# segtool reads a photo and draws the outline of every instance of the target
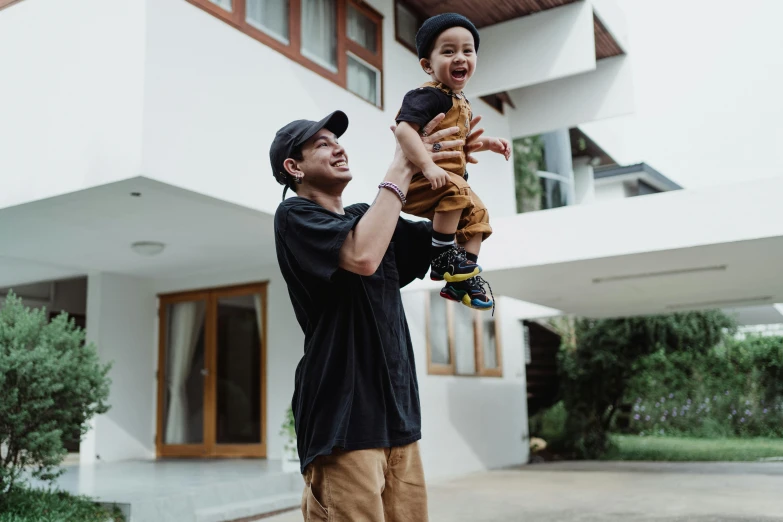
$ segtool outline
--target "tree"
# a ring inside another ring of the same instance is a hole
[[[574,325],[575,343],[570,346],[565,343],[560,353],[561,392],[567,414],[566,431],[571,453],[586,458],[597,458],[606,451],[609,443],[608,432],[632,378],[635,362],[658,350],[673,352],[692,350],[708,350],[722,341],[726,331],[735,327],[729,317],[719,311],[707,311],[655,316],[612,319],[578,319]]]
[[[22,301],[11,293],[0,311],[0,448],[0,495],[8,492],[20,479],[23,469],[30,468],[33,477],[52,482],[63,471],[56,469],[67,453],[63,443],[63,438],[77,431],[82,435],[87,432],[86,421],[95,415],[105,413],[110,408],[106,403],[109,393],[110,381],[107,376],[111,365],[101,365],[94,344],[84,345],[84,333],[64,312],[49,323],[44,310],[33,310],[23,306]]]
[[[515,139],[513,143],[515,182],[515,193],[518,213],[541,210],[541,196],[542,192],[540,179],[537,172],[542,169],[544,164],[544,148],[543,139],[538,135],[523,138]]]

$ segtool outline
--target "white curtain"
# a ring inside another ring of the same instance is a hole
[[[188,438],[188,400],[186,386],[200,332],[203,325],[206,305],[202,302],[185,302],[172,305],[168,336],[168,352],[166,373],[169,396],[165,436],[165,444],[182,444],[192,442]]]
[[[337,72],[336,46],[337,42],[336,25],[336,0],[302,0],[302,54],[325,68]]]
[[[263,307],[261,296],[255,293],[253,297],[256,317],[259,335],[260,339],[263,339],[263,316],[264,312]]]
[[[496,330],[499,326],[493,318],[484,320],[483,325],[483,347],[484,367],[488,369],[494,369],[498,367],[497,360]]]
[[[415,37],[419,27],[419,21],[416,15],[406,8],[401,3],[397,3],[396,16],[396,23],[397,37],[408,43],[411,47],[415,48]]]
[[[456,358],[455,365],[457,374],[465,374],[472,375],[476,373],[476,364],[474,328],[474,315],[473,310],[460,304],[454,304],[454,325],[455,353]]]
[[[349,55],[348,58],[347,83],[348,89],[358,95],[376,105],[377,105],[377,87],[378,75],[376,71]]]
[[[441,297],[437,291],[429,294],[429,339],[432,364],[442,364],[447,365],[451,363],[449,347],[447,311],[446,306],[447,301]]]
[[[287,44],[289,37],[289,0],[246,0],[246,18],[247,22],[261,30],[270,34],[282,40]]]
[[[229,12],[233,11],[232,10],[232,0],[210,0],[210,2],[219,6]]]
[[[377,45],[377,28],[375,23],[349,4],[348,12],[347,31],[347,36],[352,40],[359,43],[362,47],[376,53]]]

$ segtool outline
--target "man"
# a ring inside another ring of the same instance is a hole
[[[352,178],[346,153],[337,140],[348,128],[348,117],[338,110],[319,122],[296,120],[278,131],[270,149],[271,168],[277,181],[297,194],[281,203],[275,215],[275,235],[278,260],[298,321],[305,335],[304,355],[296,368],[293,406],[301,468],[306,483],[301,508],[305,520],[410,522],[427,521],[426,489],[417,440],[421,439],[419,394],[412,346],[399,289],[427,272],[430,264],[431,226],[428,222],[410,222],[399,217],[415,167],[397,149],[373,205],[360,204],[343,207],[341,194]],[[461,139],[441,143],[440,153],[428,148],[435,161],[460,154],[447,149],[465,144]],[[422,139],[429,145],[457,132],[453,127]],[[444,118],[440,115],[424,128],[430,131]]]

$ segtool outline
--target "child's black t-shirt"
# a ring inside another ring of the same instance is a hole
[[[415,124],[422,128],[440,113],[446,114],[453,108],[453,102],[452,97],[441,90],[433,87],[422,87],[409,91],[404,97],[400,111],[395,119],[398,124],[402,121]]]

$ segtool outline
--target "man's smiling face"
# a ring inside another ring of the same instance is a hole
[[[302,152],[303,160],[298,162],[300,169],[304,174],[308,183],[316,185],[321,184],[346,183],[353,178],[348,165],[348,158],[344,149],[339,143],[334,133],[326,129],[322,129],[302,145]]]

